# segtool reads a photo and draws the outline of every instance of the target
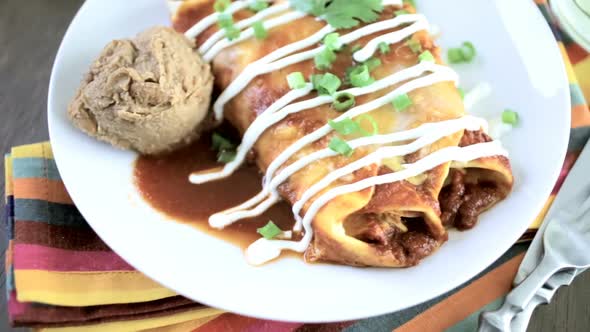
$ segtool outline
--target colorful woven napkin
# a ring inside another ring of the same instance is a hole
[[[307,324],[275,322],[255,319],[218,311],[190,301],[162,287],[135,270],[107,247],[93,232],[75,208],[61,181],[48,142],[14,148],[6,158],[6,209],[8,234],[10,239],[6,263],[9,315],[14,325],[36,327],[43,331],[239,331],[408,331],[474,331],[480,311],[498,306],[511,287],[512,280],[526,249],[525,243],[516,245],[482,273],[463,285],[431,301],[396,313],[358,321],[327,324]],[[579,152],[590,136],[590,112],[583,96],[590,98],[590,55],[579,46],[563,37],[549,12],[545,1],[536,0],[540,9],[551,24],[565,59],[570,83],[572,103],[572,132],[569,151],[560,179],[546,205],[525,236],[532,237]]]
[[[193,321],[192,324],[203,323],[220,312],[176,295],[135,270],[106,246],[91,229],[73,205],[57,171],[49,142],[13,148],[10,154],[5,157],[6,173],[6,204],[9,245],[6,255],[8,306],[11,321],[17,326],[46,327],[84,326],[80,329],[47,329],[53,331],[92,331],[93,329],[115,331],[135,331]]]

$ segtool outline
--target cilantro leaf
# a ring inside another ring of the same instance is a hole
[[[376,21],[383,9],[382,0],[290,0],[291,6],[298,10],[324,19],[336,29],[346,29],[354,27],[362,23],[370,23]]]
[[[327,22],[335,28],[338,29],[346,29],[354,27],[358,25],[362,22],[367,23],[373,22],[377,20],[380,12],[383,10],[382,0],[357,0],[353,1],[349,0],[333,0],[326,8],[324,16]]]

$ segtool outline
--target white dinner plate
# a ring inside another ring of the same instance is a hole
[[[450,47],[472,40],[479,54],[475,63],[456,66],[462,77],[462,86],[467,89],[482,81],[488,82],[493,88],[492,96],[476,107],[476,114],[498,114],[507,107],[520,112],[521,124],[502,141],[510,153],[516,181],[513,193],[504,201],[483,216],[475,229],[465,232],[451,232],[449,241],[437,252],[415,267],[404,269],[358,268],[323,264],[311,266],[296,258],[287,258],[262,267],[252,267],[246,263],[239,248],[185,225],[167,220],[141,200],[132,182],[134,153],[120,151],[86,136],[77,130],[67,121],[66,110],[86,70],[104,46],[112,39],[130,37],[151,26],[170,24],[165,0],[87,0],[71,24],[58,51],[50,82],[48,118],[51,139],[57,164],[66,186],[76,205],[92,227],[106,243],[132,265],[155,280],[185,296],[205,304],[250,316],[284,321],[319,322],[350,320],[397,311],[433,298],[467,281],[500,257],[520,236],[541,209],[557,178],[565,155],[570,125],[570,104],[568,83],[560,52],[545,21],[532,0],[417,0],[419,8],[441,32],[440,44]]]

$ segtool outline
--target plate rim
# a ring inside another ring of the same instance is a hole
[[[407,303],[393,311],[385,309],[381,311],[375,311],[370,314],[348,315],[343,316],[336,314],[332,314],[328,317],[319,319],[316,315],[310,319],[289,317],[273,315],[262,315],[248,311],[244,308],[228,308],[227,301],[219,301],[210,298],[197,300],[189,294],[184,295],[206,305],[214,307],[223,307],[235,313],[263,319],[270,319],[288,322],[305,322],[310,323],[333,322],[361,319],[400,311],[428,301],[448,292],[470,280],[478,274],[474,273],[470,279],[452,283],[452,287],[434,292],[426,298]],[[72,31],[73,24],[78,19],[93,0],[87,0],[80,8],[71,21],[61,42],[52,67],[48,91],[47,110],[47,118],[49,130],[49,134],[51,141],[55,136],[53,122],[57,120],[53,114],[52,107],[54,103],[54,92],[56,88],[56,74],[62,63],[64,45]],[[86,217],[84,211],[79,210],[91,227],[110,248],[114,248],[109,239],[97,225],[101,222]],[[535,10],[535,15],[540,22],[539,28],[545,30],[544,34],[549,34],[549,38],[554,39],[551,29],[545,19],[532,1],[529,6]],[[566,157],[569,135],[571,129],[569,126],[561,140],[562,142],[558,160],[563,161]],[[558,58],[560,67],[560,78],[569,90],[569,82],[564,60],[560,54]],[[571,123],[571,98],[565,98],[563,107],[565,111],[566,122]],[[127,260],[128,253],[118,247],[115,252],[127,261],[139,271],[146,274],[143,268],[136,266],[132,260]],[[168,288],[180,294],[177,288],[157,276],[149,275],[149,277]],[[54,148],[55,161],[59,171],[61,169],[62,151]],[[479,264],[477,268],[479,273],[501,256],[500,253],[493,261]],[[562,169],[557,168],[548,177],[555,183]],[[70,181],[65,179],[69,176],[63,176],[62,180],[68,191],[72,186]],[[539,200],[535,209],[540,211],[545,202],[544,200]],[[551,51],[562,54],[556,41]],[[76,206],[78,199],[72,195],[72,199]],[[551,188],[545,194],[550,195]]]

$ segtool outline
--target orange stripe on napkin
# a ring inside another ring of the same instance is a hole
[[[572,128],[577,128],[590,126],[590,113],[588,109],[587,105],[576,105],[572,107],[572,118],[571,116],[572,125],[571,123]]]
[[[503,264],[461,290],[439,303],[435,305],[397,329],[396,332],[433,331],[442,331],[453,326],[458,322],[463,320],[489,303],[506,294],[511,289],[512,281],[521,262],[524,256],[524,252]]]
[[[69,204],[73,204],[72,200],[62,182],[58,180],[53,180],[46,178],[19,178],[14,180],[14,192],[15,198],[28,199],[35,199],[47,201],[55,203]]]

